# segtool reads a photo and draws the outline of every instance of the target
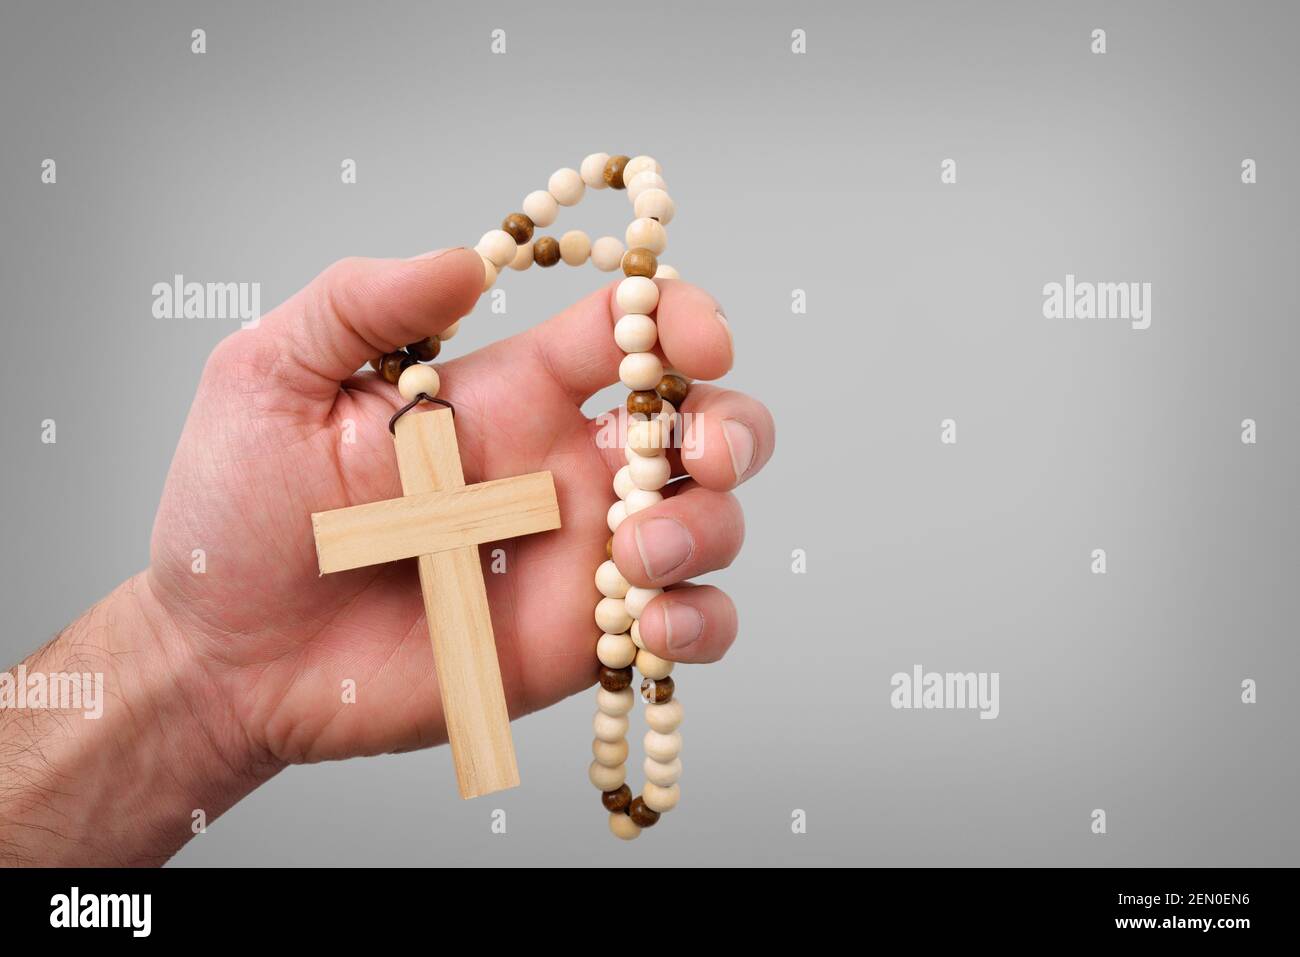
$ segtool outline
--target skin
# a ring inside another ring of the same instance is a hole
[[[451,249],[408,260],[342,260],[260,322],[218,344],[207,364],[166,482],[153,530],[150,563],[26,662],[29,671],[103,671],[107,698],[100,721],[50,710],[0,710],[0,862],[48,864],[158,864],[193,836],[198,812],[206,824],[287,765],[407,750],[445,743],[446,733],[414,562],[398,562],[319,578],[309,514],[401,495],[387,418],[403,403],[394,387],[360,367],[379,354],[440,331],[472,309],[482,288],[482,265],[473,251]],[[599,447],[599,425],[580,411],[584,399],[617,380],[620,359],[611,330],[620,313],[610,285],[529,331],[438,365],[444,397],[456,406],[456,426],[467,483],[549,469],[555,475],[562,529],[505,543],[507,574],[488,574],[490,548],[482,549],[494,630],[511,716],[527,714],[593,685],[596,677],[593,571],[604,557],[611,478],[624,463],[624,449]],[[648,650],[677,662],[716,662],[737,636],[736,610],[723,591],[686,580],[732,563],[743,540],[743,516],[731,489],[760,471],[775,447],[774,424],[767,408],[747,396],[696,382],[681,411],[692,414],[700,456],[670,453],[675,478],[663,501],[626,519],[615,536],[614,559],[632,585],[670,589],[649,603],[640,630]],[[664,362],[696,381],[719,378],[733,363],[732,333],[710,295],[680,280],[661,281],[658,351]],[[685,559],[670,569],[654,564],[656,531],[679,530],[688,536]],[[194,549],[206,553],[206,573],[192,571]],[[355,681],[356,703],[343,703],[343,681]],[[693,621],[701,624],[697,640],[681,644]]]

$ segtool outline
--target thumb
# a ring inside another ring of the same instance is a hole
[[[234,338],[252,337],[251,341],[239,343],[274,363],[278,381],[309,399],[334,402],[341,383],[373,358],[439,332],[472,310],[482,290],[484,275],[480,256],[471,250],[454,247],[411,259],[347,258],[334,263],[302,290],[267,315],[257,326],[237,333]]]

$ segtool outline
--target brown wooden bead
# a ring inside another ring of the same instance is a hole
[[[431,336],[425,339],[407,345],[404,350],[419,361],[431,361],[439,355],[441,344],[438,336]]]
[[[643,699],[650,703],[657,704],[664,704],[671,700],[674,692],[674,683],[672,678],[670,676],[657,680],[647,678],[642,681],[641,692]]]
[[[621,263],[624,274],[628,277],[641,276],[648,278],[653,278],[658,268],[657,258],[652,251],[643,247],[637,247],[626,252]]]
[[[660,818],[660,813],[653,810],[648,807],[641,796],[636,796],[629,804],[627,813],[634,823],[643,828],[653,826]]]
[[[520,245],[527,243],[533,237],[534,224],[530,217],[522,213],[517,212],[509,215],[503,220],[501,228],[507,233]]]
[[[681,406],[688,394],[689,384],[683,377],[673,374],[665,374],[656,388],[656,392],[666,401],[672,404],[674,408],[680,411]]]
[[[602,792],[602,803],[605,809],[613,814],[627,810],[632,801],[632,795],[629,787],[625,784],[612,791]]]
[[[614,536],[612,535],[607,539],[606,548],[607,557],[611,560],[613,559],[613,552]]]
[[[642,391],[633,391],[629,393],[626,405],[629,414],[648,416],[659,413],[663,406],[663,400],[656,390],[646,390]]]
[[[561,258],[560,249],[558,241],[552,237],[547,236],[538,238],[533,244],[534,260],[540,267],[549,267],[555,265]]]
[[[369,360],[369,367],[379,373],[382,369],[382,363],[384,358],[383,354]]]
[[[602,687],[606,690],[614,692],[620,691],[630,686],[632,681],[632,666],[620,669],[613,669],[602,665],[599,674],[599,681]]]
[[[626,188],[623,178],[623,172],[631,157],[624,155],[612,156],[606,163],[602,174],[606,185],[615,189],[622,189]]]
[[[390,383],[396,385],[403,370],[418,361],[406,352],[395,352],[385,355],[382,360],[380,371],[383,378]]]

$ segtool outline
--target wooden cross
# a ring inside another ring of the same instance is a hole
[[[417,556],[421,588],[435,659],[437,676],[461,797],[468,798],[519,785],[519,777],[477,545],[561,527],[553,477],[547,471],[466,486],[451,412],[446,408],[421,413],[409,412],[396,419],[395,440],[403,497],[312,514],[320,572],[324,574]]]

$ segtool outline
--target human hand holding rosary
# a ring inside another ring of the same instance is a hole
[[[260,321],[220,343],[208,362],[171,468],[153,532],[150,568],[124,584],[31,659],[30,666],[105,671],[108,700],[102,721],[65,721],[56,713],[0,713],[0,766],[22,784],[0,798],[0,857],[43,863],[147,863],[164,861],[189,838],[195,808],[211,820],[285,765],[407,750],[445,742],[447,733],[415,563],[400,560],[320,577],[310,515],[402,497],[389,417],[422,392],[451,403],[466,484],[549,470],[554,479],[562,527],[505,541],[508,573],[484,575],[508,713],[518,717],[602,681],[591,775],[622,837],[676,802],[676,707],[654,712],[647,767],[653,773],[634,818],[622,771],[633,660],[664,689],[670,662],[707,662],[719,659],[736,636],[736,611],[723,591],[686,580],[731,563],[741,544],[744,521],[731,489],[756,473],[771,455],[775,439],[771,414],[753,398],[699,383],[731,368],[731,331],[711,295],[654,267],[663,223],[642,211],[671,216],[654,162],[638,156],[626,185],[616,156],[611,186],[634,185],[633,254],[569,233],[559,241],[523,234],[524,215],[535,229],[594,184],[589,157],[577,181],[564,170],[505,222],[514,249],[490,232],[476,251],[452,249],[409,260],[344,260]],[[584,261],[627,274],[544,324],[432,369],[413,360],[435,356],[506,260],[524,268],[527,243],[537,265]],[[647,421],[633,424],[632,449],[602,446],[581,403],[621,377]],[[701,455],[659,454],[675,413],[690,413]],[[193,573],[193,551],[207,554],[206,573]],[[398,420],[450,413],[418,407]],[[355,681],[355,703],[345,703],[339,689]],[[356,371],[381,355],[380,374]],[[340,441],[345,428],[355,428],[355,443]],[[665,467],[675,480],[656,488]]]

